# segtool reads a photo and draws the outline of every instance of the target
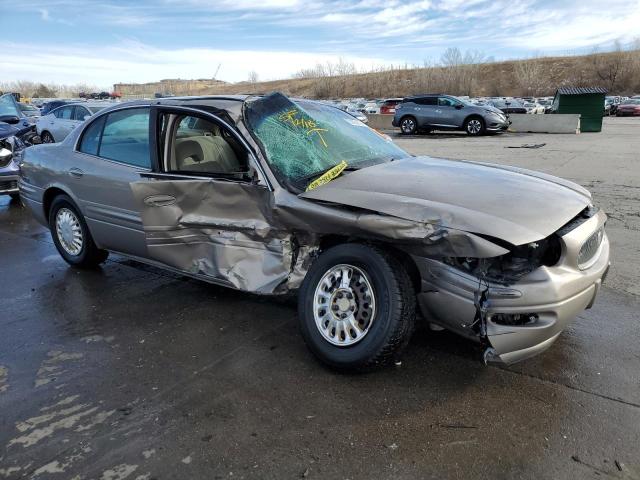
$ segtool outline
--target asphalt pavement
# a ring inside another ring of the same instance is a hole
[[[20,204],[0,196],[0,478],[126,479],[267,478],[370,479],[465,478],[528,479],[640,478],[640,297],[620,282],[603,288],[593,309],[583,312],[546,353],[512,367],[484,366],[476,345],[450,333],[421,330],[415,335],[399,366],[364,375],[342,375],[323,368],[308,352],[297,329],[294,302],[244,294],[182,277],[113,255],[99,270],[83,271],[68,267],[56,252],[47,230],[36,224]],[[618,235],[619,242],[630,241],[637,232],[631,229],[628,237]],[[625,260],[637,269],[640,257],[629,257]],[[626,244],[620,247],[632,252],[637,246]]]

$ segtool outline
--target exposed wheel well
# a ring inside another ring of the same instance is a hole
[[[43,198],[43,208],[45,217],[48,221],[49,217],[50,209],[52,203],[55,197],[59,195],[67,195],[65,191],[59,188],[55,187],[51,187],[45,191]]]
[[[471,114],[467,116],[464,121],[463,124],[466,124],[470,119],[475,118],[479,119],[484,124],[485,124],[485,120],[484,119],[481,115],[477,114]]]
[[[339,235],[326,235],[321,238],[320,243],[320,252],[337,245],[347,243],[355,243],[372,244],[386,251],[395,257],[405,268],[410,278],[415,291],[419,293],[421,286],[421,276],[418,268],[416,264],[409,254],[386,243],[382,242],[374,242],[368,240]]]

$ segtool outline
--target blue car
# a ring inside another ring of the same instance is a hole
[[[35,127],[22,112],[12,93],[0,96],[0,195],[9,195],[16,200],[19,195],[18,189],[19,169],[18,165],[24,148],[39,141],[35,131]]]
[[[506,114],[499,109],[489,105],[476,105],[459,98],[447,95],[437,94],[429,94],[404,98],[397,106],[392,124],[400,129],[402,134],[411,135],[420,131],[427,132],[434,130],[460,130],[465,131],[470,135],[482,135],[489,132],[498,132],[506,130],[510,124]]]

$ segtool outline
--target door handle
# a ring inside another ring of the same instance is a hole
[[[144,203],[149,206],[153,206],[157,207],[168,206],[172,205],[176,202],[176,198],[170,195],[152,195],[144,198]]]
[[[78,178],[82,177],[84,172],[80,169],[76,167],[74,167],[69,170],[69,174],[74,177]]]

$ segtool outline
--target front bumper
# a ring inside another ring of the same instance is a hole
[[[5,195],[11,194],[18,193],[19,189],[18,186],[19,176],[17,173],[9,172],[4,173],[0,169],[0,195]]]
[[[605,234],[594,261],[587,269],[580,270],[577,265],[577,253],[585,240],[605,222],[607,216],[602,211],[562,237],[563,245],[563,254],[559,263],[551,267],[543,266],[532,272],[513,285],[505,286],[489,284],[489,304],[486,323],[486,339],[492,349],[493,359],[505,363],[513,363],[533,356],[547,349],[572,320],[583,310],[591,307],[609,267],[609,242]],[[476,330],[471,328],[476,311],[474,298],[479,282],[474,276],[432,259],[416,258],[422,277],[422,291],[417,297],[422,312],[426,319],[474,340],[480,340]],[[506,325],[492,321],[496,314],[537,314],[537,321],[524,325]]]
[[[506,131],[512,122],[508,119],[502,120],[492,118],[486,121],[486,128],[485,126],[486,131],[493,132]]]

